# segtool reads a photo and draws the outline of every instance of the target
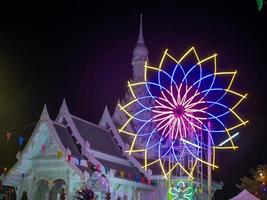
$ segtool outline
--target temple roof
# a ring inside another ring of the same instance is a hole
[[[75,143],[75,141],[67,127],[65,126],[54,122],[53,124],[59,137],[61,141],[61,142],[66,149],[69,148],[71,151],[71,155],[79,159],[85,159],[85,157],[81,155],[81,153],[78,147]]]
[[[42,150],[44,144],[48,146],[44,147],[47,149],[51,148],[48,153],[55,158],[57,158],[58,151],[62,151],[62,161],[65,162],[66,166],[71,167],[79,176],[83,177],[85,176],[84,171],[91,173],[92,171],[90,167],[81,166],[80,160],[89,161],[94,165],[100,164],[102,170],[105,168],[116,169],[115,177],[122,178],[120,172],[122,171],[126,174],[130,173],[134,176],[141,176],[145,175],[148,178],[151,174],[139,167],[141,166],[133,156],[124,155],[123,150],[125,148],[125,144],[118,133],[115,124],[106,108],[106,114],[102,117],[104,118],[103,122],[109,121],[109,125],[104,128],[102,126],[94,124],[73,115],[69,112],[65,99],[61,106],[59,113],[55,120],[51,119],[48,113],[47,107],[45,106],[35,128],[20,155],[16,163],[9,172],[11,176],[16,172],[27,174],[31,169],[33,160],[37,158],[42,159]],[[71,155],[74,162],[69,162],[67,156]],[[125,175],[123,179],[128,179],[129,177]],[[33,146],[35,150],[33,151]]]
[[[144,172],[136,167],[140,165],[138,165],[135,160],[131,160],[123,154],[122,147],[124,144],[119,144],[120,136],[118,139],[116,133],[108,126],[105,128],[99,125],[94,124],[71,114],[70,113],[65,100],[63,102],[56,120],[58,122],[54,122],[55,128],[61,142],[64,145],[65,149],[69,148],[72,155],[80,159],[84,159],[89,160],[93,163],[98,163],[105,167],[109,168],[114,169],[118,172],[114,175],[120,177],[119,171],[123,171],[126,173],[130,173],[142,175]],[[88,147],[85,146],[88,141],[90,151],[94,158],[93,158],[88,154],[84,153]]]
[[[121,151],[116,143],[113,138],[110,131],[101,127],[74,116],[72,116],[72,119],[79,132],[83,138],[85,140],[86,140],[90,143],[90,147],[94,150],[111,155],[124,159],[126,158],[123,156]]]
[[[136,175],[141,175],[138,169],[133,166],[123,155],[121,151],[111,135],[112,133],[108,130],[100,127],[87,121],[72,115],[71,116],[73,121],[78,130],[82,137],[90,143],[90,148],[99,152],[107,154],[124,160],[126,162],[119,163],[112,160],[102,159],[98,157],[96,158],[105,168],[116,169],[115,177],[120,177],[120,171],[123,171],[125,174],[125,179],[129,179],[127,173],[131,173],[133,177]],[[71,150],[72,156],[76,157],[80,159],[86,159],[81,153],[78,146],[77,146],[75,138],[71,134],[71,130],[66,126],[54,122],[53,124],[61,141],[65,148],[69,148]],[[88,168],[82,167],[83,166],[78,166],[80,170],[85,171],[83,170],[89,171]]]
[[[98,159],[103,165],[111,169],[115,169],[116,170],[115,177],[120,177],[120,171],[123,171],[125,173],[125,177],[126,179],[129,178],[128,175],[128,173],[131,173],[133,177],[136,175],[140,175],[140,173],[138,169],[134,168],[134,166],[128,166],[122,165],[118,163],[111,162],[106,160],[100,159]]]

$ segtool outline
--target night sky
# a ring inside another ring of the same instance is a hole
[[[126,81],[132,77],[132,68],[131,64],[132,52],[137,40],[139,24],[139,14],[143,12],[144,36],[146,45],[149,51],[149,63],[156,66],[164,49],[168,48],[170,53],[179,56],[191,47],[195,46],[201,57],[208,56],[214,53],[218,53],[218,67],[222,70],[238,70],[235,87],[238,91],[250,93],[240,110],[241,116],[250,120],[249,125],[241,130],[237,143],[241,147],[237,152],[227,151],[219,153],[217,158],[220,169],[216,170],[214,174],[215,180],[224,182],[223,191],[217,192],[216,199],[226,199],[240,192],[235,186],[241,177],[249,174],[249,169],[261,164],[267,163],[267,137],[266,128],[267,120],[266,69],[267,43],[266,19],[267,5],[260,14],[257,9],[256,0],[248,1],[213,1],[204,3],[199,1],[175,1],[145,2],[129,1],[104,3],[100,1],[83,3],[49,2],[45,0],[42,4],[37,1],[17,4],[7,3],[0,3],[0,148],[0,167],[10,167],[15,161],[15,155],[18,150],[17,135],[24,134],[27,138],[31,133],[31,128],[15,131],[9,142],[5,141],[4,136],[5,131],[15,127],[36,122],[41,112],[43,105],[47,104],[51,118],[54,119],[65,97],[71,113],[94,123],[98,123],[106,104],[112,113],[118,100],[124,96],[126,89]]]

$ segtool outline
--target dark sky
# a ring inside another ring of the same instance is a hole
[[[54,118],[64,97],[72,113],[89,121],[97,123],[100,118],[105,105],[112,111],[117,103],[117,99],[123,97],[126,87],[126,81],[132,77],[132,68],[131,64],[132,52],[137,39],[139,23],[139,13],[143,13],[144,32],[145,42],[149,52],[149,59],[151,64],[157,65],[161,54],[166,48],[177,57],[193,45],[203,58],[215,52],[219,54],[218,61],[218,68],[224,70],[235,69],[239,71],[235,85],[237,90],[249,92],[249,98],[243,105],[240,111],[241,115],[250,120],[250,125],[243,129],[237,142],[240,147],[239,151],[218,153],[218,164],[222,167],[214,173],[215,179],[223,181],[224,185],[223,191],[216,194],[217,199],[226,199],[239,192],[235,185],[241,177],[248,174],[249,169],[259,164],[267,163],[267,153],[266,146],[267,136],[265,128],[267,120],[266,69],[266,15],[267,7],[265,6],[260,14],[257,9],[256,0],[249,1],[161,1],[157,3],[153,1],[142,2],[132,1],[115,2],[105,3],[101,1],[72,3],[48,1],[41,3],[37,1],[25,3],[0,3],[0,127],[1,131],[0,148],[0,166],[10,166],[15,160],[15,154],[17,150],[17,139],[18,131],[8,143],[2,138],[6,129],[37,121],[44,104],[47,104],[50,115]],[[26,136],[30,136],[31,130],[21,130]]]

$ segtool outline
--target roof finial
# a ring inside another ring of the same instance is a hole
[[[140,23],[139,34],[138,38],[137,43],[133,51],[132,66],[133,64],[133,79],[136,80],[145,80],[143,79],[144,73],[144,65],[145,63],[148,59],[148,50],[145,45],[144,43],[143,32],[142,13],[140,16]]]
[[[142,27],[143,29],[142,20],[142,12],[140,15],[140,23],[139,34],[137,43],[142,44],[144,44],[144,41]]]
[[[40,119],[41,120],[45,121],[50,120],[49,114],[47,108],[46,104],[45,103],[41,114]]]

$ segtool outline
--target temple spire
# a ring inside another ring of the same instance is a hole
[[[142,13],[140,16],[140,20],[139,33],[137,43],[133,51],[132,63],[133,69],[133,80],[137,81],[142,81],[144,76],[144,65],[145,63],[148,59],[148,50],[145,45],[144,41],[143,32],[143,24]]]
[[[142,13],[140,16],[140,21],[139,34],[137,42],[139,44],[144,44],[143,32],[143,28],[142,25],[143,27],[142,18]]]

